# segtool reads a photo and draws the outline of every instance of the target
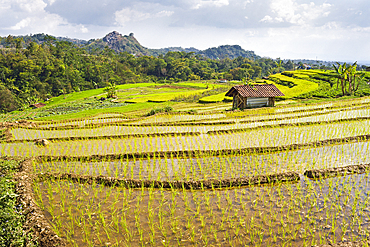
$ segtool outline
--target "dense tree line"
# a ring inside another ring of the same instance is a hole
[[[169,52],[164,55],[155,56],[143,56],[137,57],[126,52],[117,53],[107,47],[103,49],[86,50],[82,46],[66,41],[58,41],[52,37],[46,37],[45,42],[38,44],[30,40],[25,44],[23,39],[14,39],[10,36],[1,42],[7,45],[0,50],[0,111],[4,112],[25,107],[40,100],[76,91],[105,87],[111,84],[119,85],[128,83],[149,82],[173,82],[191,80],[203,80],[218,79],[241,80],[245,78],[254,79],[276,72],[292,68],[292,62],[280,63],[268,58],[262,58],[253,60],[241,57],[233,59],[227,58],[213,60],[192,52]]]

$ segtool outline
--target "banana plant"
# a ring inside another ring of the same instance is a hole
[[[359,87],[360,81],[362,81],[365,75],[364,73],[358,73],[357,70],[357,63],[356,61],[353,65],[349,66],[347,71],[349,84],[349,92],[350,94],[354,94],[358,89]],[[357,80],[357,86],[356,83],[356,78]]]
[[[346,63],[345,63],[342,65],[337,62],[336,61],[337,66],[336,66],[333,64],[334,69],[337,74],[337,90],[339,86],[339,82],[340,82],[343,96],[346,94],[346,90],[345,88],[347,73],[346,75],[347,67]]]
[[[277,72],[280,73],[281,72],[282,64],[282,60],[279,59],[278,61],[275,61],[275,64],[277,68]]]
[[[357,70],[357,62],[356,62],[351,65],[347,65],[347,62],[342,65],[337,62],[337,66],[333,65],[334,69],[337,74],[337,88],[339,87],[339,83],[340,81],[343,96],[348,93],[348,94],[352,95],[358,90],[360,83],[360,82],[364,80],[365,74],[363,73],[358,73]]]

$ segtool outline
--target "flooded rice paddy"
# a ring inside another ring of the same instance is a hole
[[[216,131],[235,130],[269,126],[303,124],[308,122],[313,123],[317,122],[317,123],[329,121],[342,121],[366,117],[370,117],[370,109],[357,109],[359,110],[332,112],[322,115],[306,116],[302,115],[301,117],[269,121],[244,123],[245,119],[234,119],[235,123],[215,125],[208,125],[168,126],[122,126],[118,125],[114,126],[108,126],[92,128],[87,128],[79,129],[79,128],[59,130],[41,130],[35,129],[15,128],[10,131],[14,140],[30,140],[47,138],[59,138],[88,137],[98,137],[123,135],[143,135],[157,133],[155,134],[178,133],[207,133],[210,131]]]
[[[369,238],[370,224],[370,173],[357,174],[351,173],[319,180],[311,180],[303,175],[308,170],[345,167],[349,165],[370,164],[369,150],[370,120],[369,98],[348,101],[255,110],[204,115],[158,115],[146,118],[129,120],[119,114],[100,115],[94,118],[55,123],[40,123],[39,127],[58,128],[54,130],[17,128],[9,129],[14,139],[0,143],[0,156],[40,157],[33,160],[33,171],[36,175],[33,185],[36,201],[57,234],[67,241],[68,246],[281,246],[309,246],[363,240]],[[285,183],[279,182],[263,186],[232,187],[227,183],[224,189],[196,187],[177,189],[152,188],[139,183],[134,188],[97,184],[95,179],[85,184],[78,175],[73,181],[66,176],[62,179],[55,179],[50,173],[97,176],[125,179],[160,181],[180,181],[180,185],[192,181],[205,183],[207,179],[222,180],[286,173],[299,173],[300,181]],[[37,146],[33,140],[42,138],[49,139],[50,145]],[[329,143],[335,139],[335,145]]]
[[[297,183],[278,184],[271,186],[231,188],[222,190],[196,190],[130,189],[110,187],[94,184],[78,184],[67,181],[58,181],[50,180],[34,184],[34,190],[37,195],[38,203],[44,210],[45,214],[52,224],[55,231],[72,245],[85,246],[156,246],[160,245],[171,246],[307,246],[365,239],[368,235],[370,224],[369,190],[370,186],[369,174],[362,174],[318,180],[310,180],[304,177]]]
[[[324,169],[351,165],[370,164],[370,142],[359,142],[357,143],[351,143],[313,148],[308,148],[297,150],[259,154],[252,154],[243,153],[236,155],[212,156],[198,157],[192,156],[185,158],[178,157],[158,158],[147,159],[143,158],[126,160],[128,159],[97,161],[53,161],[43,162],[38,160],[34,161],[34,169],[36,173],[70,173],[82,175],[99,176],[101,175],[111,177],[130,179],[139,179],[163,181],[181,181],[215,179],[224,179],[246,177],[289,172],[296,172],[302,174],[307,170],[316,169]]]
[[[289,145],[310,143],[340,138],[346,138],[370,134],[370,120],[364,120],[362,121],[353,121],[329,124],[299,126],[280,128],[272,128],[248,130],[247,131],[221,134],[203,134],[196,136],[172,136],[138,137],[118,139],[105,139],[77,141],[59,141],[51,143],[49,146],[37,146],[34,142],[12,143],[0,143],[0,155],[29,157],[38,156],[84,156],[134,153],[159,152],[197,150],[203,151],[210,150],[223,150],[227,149],[234,150],[257,147],[275,147]]]

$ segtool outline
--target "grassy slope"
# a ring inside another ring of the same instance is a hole
[[[52,106],[64,103],[66,103],[78,100],[83,100],[83,99],[102,95],[103,97],[104,91],[103,87],[98,89],[94,89],[85,91],[77,92],[65,95],[61,95],[50,100],[47,104],[47,106]],[[126,84],[117,86],[118,90],[126,90],[132,88],[147,87],[157,85],[154,83],[138,83],[136,84]]]
[[[169,101],[179,96],[180,97],[196,94],[201,94],[206,91],[223,86],[218,84],[213,84],[202,82],[179,82],[181,83],[167,84],[143,83],[122,85],[118,86],[118,93],[117,93],[119,101],[130,103],[123,106],[100,109],[92,109],[76,112],[58,115],[42,117],[35,119],[39,121],[75,119],[89,117],[104,113],[118,113],[132,115],[142,115],[147,113],[151,109],[159,108],[167,106],[171,106],[176,110],[181,110],[185,106],[182,104]],[[34,110],[34,112],[40,112],[51,108],[68,104],[73,106],[73,102],[77,103],[78,102],[82,103],[89,99],[104,97],[103,89],[96,89],[60,96],[55,98],[44,108]],[[191,108],[197,108],[199,104],[192,104]]]
[[[223,93],[222,93],[205,97],[202,98],[198,101],[201,103],[214,103],[218,102],[225,101],[229,102],[232,101],[232,97],[229,97],[225,96],[226,92],[225,92]]]
[[[308,80],[300,79],[283,75],[281,74],[276,74],[269,77],[273,80],[269,80],[268,82],[273,84],[286,96],[283,98],[289,99],[308,92],[316,90],[318,88],[318,84],[314,82]],[[291,87],[283,85],[281,85],[285,83],[286,83],[290,85],[295,85]],[[306,78],[306,76],[300,76],[300,78]],[[280,81],[280,83],[278,82],[276,81]]]

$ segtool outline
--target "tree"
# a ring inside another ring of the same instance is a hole
[[[0,89],[0,112],[2,112],[4,113],[16,110],[18,108],[18,104],[14,96],[8,89],[4,88],[2,89]]]
[[[282,68],[282,59],[281,61],[279,57],[277,62],[276,60],[275,63],[277,69],[277,73],[280,73]]]
[[[347,63],[341,64],[337,63],[336,61],[337,66],[333,65],[334,69],[337,74],[337,89],[339,86],[339,81],[341,86],[343,96],[347,94],[347,93],[351,95],[352,95],[358,90],[360,82],[364,80],[365,75],[362,71],[362,73],[358,73],[357,70],[357,62],[351,65],[347,65]]]
[[[342,92],[343,97],[346,93],[345,85],[346,75],[346,63],[342,65],[337,62],[336,61],[337,67],[333,64],[334,69],[337,74],[337,89],[339,86],[339,81],[341,86]]]
[[[104,90],[104,92],[108,93],[107,94],[107,98],[113,98],[117,97],[117,89],[118,89],[116,85],[114,84],[116,83],[109,83],[109,84]]]

